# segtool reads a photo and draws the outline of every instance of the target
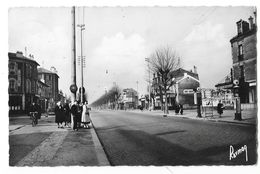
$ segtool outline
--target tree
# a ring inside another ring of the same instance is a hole
[[[109,91],[104,94],[99,98],[91,104],[91,106],[96,107],[105,106],[106,108],[108,107],[108,103],[110,103],[112,108],[115,109],[117,107],[118,103],[118,101],[121,91],[118,85],[114,84],[110,90],[109,88]]]
[[[163,47],[165,48],[160,48],[156,50],[155,51],[150,57],[150,67],[152,72],[157,75],[158,81],[157,79],[157,84],[162,90],[165,97],[165,101],[164,112],[166,114],[168,114],[168,108],[167,95],[167,91],[169,91],[170,87],[172,87],[174,83],[173,77],[173,73],[172,72],[176,70],[180,67],[180,59],[176,52],[177,51],[174,51],[168,47]]]

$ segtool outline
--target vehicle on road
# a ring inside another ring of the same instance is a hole
[[[37,115],[38,117],[38,112],[29,112],[30,118],[32,121],[32,125],[33,127],[37,125],[38,124],[38,120]]]

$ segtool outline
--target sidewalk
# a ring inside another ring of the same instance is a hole
[[[101,144],[98,138],[95,130],[93,125],[91,129],[84,129],[82,128],[77,131],[74,131],[70,128],[59,129],[55,123],[53,117],[42,117],[36,127],[32,127],[31,124],[24,123],[16,125],[9,125],[9,136],[18,137],[16,136],[30,135],[32,139],[39,134],[48,134],[47,138],[46,138],[39,144],[34,148],[28,151],[26,155],[14,164],[14,166],[110,166],[109,162]],[[17,117],[17,119],[26,119],[28,123],[28,121],[26,117]],[[17,147],[13,143],[12,146]],[[28,144],[29,142],[25,143]]]
[[[205,113],[202,113],[202,118],[198,118],[197,115],[197,110],[184,110],[183,115],[178,114],[177,116],[175,113],[175,111],[170,110],[168,115],[166,116],[171,117],[186,118],[190,119],[203,120],[219,122],[235,123],[237,124],[256,125],[257,123],[257,110],[243,110],[242,113],[242,121],[234,120],[235,114],[235,110],[224,110],[223,114],[222,115],[220,119],[219,116],[216,110],[213,111],[213,116],[209,116],[205,117]],[[163,111],[159,110],[155,110],[151,111],[145,110],[142,111],[138,110],[128,110],[129,112],[146,113],[150,113],[154,115],[159,115],[163,116],[164,115]]]

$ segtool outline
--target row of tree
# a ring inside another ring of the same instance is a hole
[[[118,85],[114,84],[112,88],[105,92],[105,94],[104,94],[94,102],[91,105],[91,106],[96,107],[108,104],[109,103],[117,103],[120,96],[121,90]]]

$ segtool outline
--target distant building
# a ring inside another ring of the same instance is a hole
[[[178,103],[182,104],[184,108],[188,108],[196,106],[195,105],[195,100],[194,89],[197,89],[200,85],[199,77],[197,71],[197,69],[194,65],[194,70],[188,71],[181,68],[178,69],[172,72],[172,73],[174,84],[170,89],[168,92],[168,100],[167,98],[169,110],[170,109],[174,109],[175,105]],[[154,100],[154,105],[155,109],[160,109],[162,106],[161,102],[163,99],[163,104],[165,101],[165,97],[161,98],[160,92],[160,88],[157,84],[159,83],[159,78],[154,74],[152,89],[155,95]]]
[[[249,23],[241,19],[241,20],[237,22],[237,35],[230,40],[232,52],[233,68],[233,72],[234,72],[233,76],[234,80],[239,80],[239,84],[240,88],[239,90],[239,94],[241,101],[244,105],[251,105],[252,107],[256,107],[257,99],[256,81],[256,77],[257,73],[256,74],[257,67],[256,60],[257,56],[256,49],[257,36],[256,38],[257,29],[256,22],[254,22],[254,18],[250,16],[249,19]]]
[[[131,88],[126,88],[128,89],[123,89],[123,92],[121,93],[119,101],[120,109],[136,109],[138,106],[138,95],[136,90],[135,92],[135,90]]]
[[[222,100],[222,101],[225,106],[229,106],[233,107],[235,102],[234,100],[233,89],[233,72],[231,68],[231,72],[227,75],[220,81],[215,86],[216,88],[214,97],[217,101]]]
[[[43,112],[46,112],[48,107],[48,103],[49,99],[48,94],[48,90],[49,86],[47,85],[43,79],[41,79],[37,81],[37,92],[36,97],[38,97],[38,102],[41,108],[42,113]]]
[[[10,114],[15,113],[25,113],[28,109],[31,103],[37,99],[36,97],[37,91],[37,82],[38,78],[37,67],[39,64],[35,61],[33,56],[25,57],[22,52],[17,51],[19,52],[13,53],[8,53],[9,60],[8,69],[9,73],[8,74],[9,86],[8,90],[9,96],[9,110]]]
[[[53,66],[50,71],[41,67],[39,68],[38,69],[38,79],[40,79],[44,80],[45,84],[46,84],[50,87],[47,88],[46,94],[46,98],[48,98],[48,107],[53,110],[55,107],[56,102],[59,100],[58,80],[59,78],[59,77],[55,68]]]

